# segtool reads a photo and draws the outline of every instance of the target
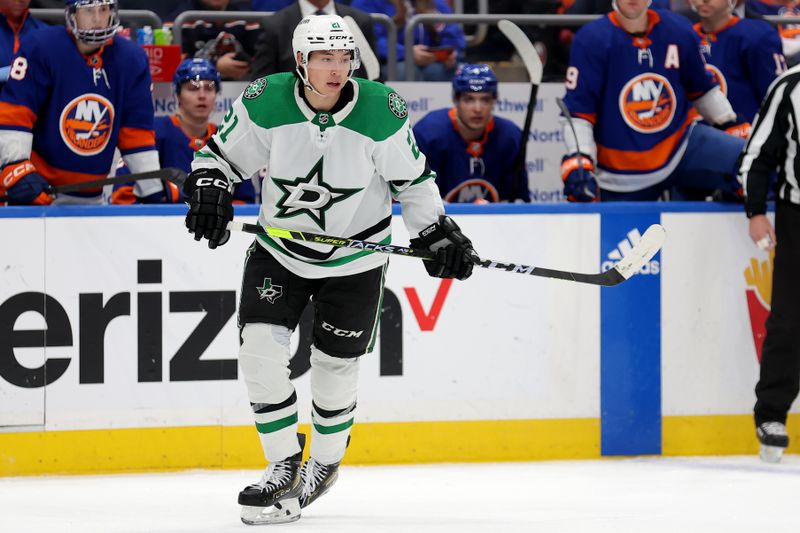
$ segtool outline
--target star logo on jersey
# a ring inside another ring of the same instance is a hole
[[[619,104],[620,112],[626,124],[639,133],[655,133],[663,130],[670,125],[674,117],[677,105],[675,93],[666,77],[653,73],[644,73],[634,77],[624,86],[619,96]]]
[[[253,99],[258,97],[263,92],[267,85],[267,79],[262,77],[251,82],[246,88],[242,96],[247,99]]]
[[[408,107],[406,102],[401,96],[393,92],[388,95],[388,105],[390,110],[397,118],[402,119],[406,118],[408,114]]]
[[[101,153],[107,146],[112,135],[115,112],[114,107],[109,100],[99,94],[89,93],[76,97],[64,107],[60,117],[59,123],[62,140],[71,151],[82,156],[91,156]]]
[[[266,299],[270,304],[274,304],[276,300],[282,296],[283,290],[281,285],[272,284],[271,278],[265,278],[261,287],[256,287],[260,300]]]
[[[326,213],[333,205],[346,199],[363,189],[358,188],[350,189],[332,187],[324,182],[323,171],[323,158],[320,159],[305,177],[290,180],[271,178],[283,195],[276,204],[277,212],[275,216],[279,218],[288,218],[304,214],[310,217],[321,229],[325,230],[325,219]]]

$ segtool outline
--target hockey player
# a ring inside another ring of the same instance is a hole
[[[413,246],[437,251],[437,259],[423,262],[430,276],[463,279],[470,277],[476,252],[454,221],[445,215],[431,169],[417,146],[407,117],[408,109],[404,99],[386,85],[350,77],[359,64],[359,53],[343,19],[331,14],[303,18],[294,31],[292,44],[297,63],[296,73],[281,73],[254,80],[234,103],[219,130],[196,156],[184,189],[190,208],[185,223],[197,241],[204,237],[212,250],[230,238],[226,226],[232,218],[230,186],[267,164],[269,175],[264,182],[258,224],[391,242],[391,199],[401,202],[405,222]],[[270,463],[260,481],[239,492],[243,522],[253,524],[293,521],[300,517],[300,510],[325,493],[336,480],[355,414],[359,357],[371,351],[377,325],[387,260],[385,255],[306,242],[260,236],[247,252],[239,311],[240,341],[239,359],[266,458]],[[301,468],[303,446],[297,434],[297,396],[289,378],[290,336],[310,298],[315,308],[314,344],[311,355],[312,432],[310,458]]]
[[[577,135],[562,116],[567,154],[561,162],[566,195],[570,201],[625,200],[654,200],[671,188],[737,191],[741,189],[735,181],[736,161],[745,141],[704,124],[696,124],[689,112],[691,103],[704,119],[722,129],[736,125],[736,115],[730,104],[705,68],[699,49],[699,38],[685,19],[670,12],[649,10],[649,0],[617,0],[612,13],[581,28],[576,35],[566,76],[566,103]]]
[[[114,36],[119,26],[116,0],[68,0],[66,8],[67,27],[44,28],[22,41],[19,52],[13,62],[8,81],[0,97],[0,194],[6,194],[12,204],[49,204],[53,200],[44,192],[48,184],[55,186],[106,178],[112,167],[115,148],[119,148],[129,168],[135,173],[159,169],[153,130],[153,111],[149,65],[144,52],[130,41]],[[136,196],[143,201],[163,201],[164,195],[161,180],[136,181]],[[97,189],[59,196],[56,201],[66,203],[102,203],[102,191]]]
[[[776,16],[789,18],[800,16],[800,7],[796,0],[746,0],[746,9],[755,16],[761,17],[768,16]],[[782,23],[777,26],[777,30],[781,40],[784,54],[791,65],[796,65],[800,56],[800,24],[788,24]]]
[[[734,132],[745,138],[749,135],[750,125],[755,116],[771,82],[786,69],[786,65],[779,36],[773,27],[761,20],[739,18],[733,14],[737,0],[691,0],[691,6],[698,14],[701,21],[693,26],[701,39],[701,50],[706,62],[706,68],[710,70],[734,109],[740,122]]]
[[[431,111],[413,127],[419,146],[437,175],[436,181],[441,195],[446,202],[470,202],[479,203],[521,200],[530,201],[527,173],[524,169],[519,177],[514,173],[514,161],[520,147],[521,133],[519,128],[508,119],[492,116],[497,97],[497,79],[490,67],[484,64],[466,64],[460,67],[452,81],[454,108]]]
[[[177,104],[177,113],[169,116],[156,117],[154,121],[156,142],[161,168],[174,167],[190,173],[194,154],[207,143],[208,139],[217,131],[217,125],[208,121],[216,106],[216,98],[221,85],[220,74],[209,60],[198,58],[191,58],[183,61],[178,67],[173,77],[173,87]],[[118,204],[128,204],[136,202],[132,183],[114,189],[111,202]],[[253,203],[255,194],[251,180],[247,180],[237,186],[234,198],[235,203]],[[176,187],[174,195],[180,194]]]

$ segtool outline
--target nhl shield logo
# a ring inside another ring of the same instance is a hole
[[[406,102],[401,96],[393,92],[388,95],[388,105],[390,110],[397,118],[402,119],[406,118],[408,114],[408,107]]]
[[[265,278],[261,287],[256,287],[260,299],[266,299],[270,304],[274,304],[277,299],[283,295],[282,286],[272,284],[271,278]]]
[[[67,104],[61,114],[59,123],[62,140],[71,151],[82,156],[91,156],[101,153],[107,146],[112,135],[115,112],[114,107],[110,101],[101,95],[89,93],[77,97]]]
[[[253,99],[258,97],[263,92],[267,85],[267,81],[266,78],[259,78],[250,83],[245,90],[242,96],[247,99]]]
[[[677,103],[674,91],[668,80],[663,76],[652,73],[645,73],[634,77],[624,86],[619,96],[619,108],[624,121],[634,130],[641,133],[655,133],[663,130],[671,124],[676,111]]]

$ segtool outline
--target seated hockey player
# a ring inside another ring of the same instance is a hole
[[[161,168],[175,167],[188,173],[195,153],[202,148],[217,130],[217,126],[209,120],[216,107],[216,99],[221,86],[220,74],[209,60],[198,58],[190,58],[181,62],[173,77],[173,88],[178,110],[174,115],[156,117],[154,121],[156,144]],[[112,195],[112,204],[135,204],[134,183],[116,186]],[[251,179],[237,185],[234,195],[234,203],[253,203],[256,196]],[[117,176],[129,171],[124,165],[118,170]],[[181,192],[175,188],[174,196],[177,202]]]
[[[153,129],[153,110],[149,64],[144,51],[128,40],[115,36],[119,23],[116,0],[67,0],[66,9],[67,27],[51,27],[42,29],[23,40],[0,98],[0,195],[8,195],[10,204],[49,204],[53,200],[45,192],[48,186],[72,184],[106,178],[112,167],[115,148],[119,148],[131,172],[138,173],[159,169]],[[164,190],[159,179],[136,181],[135,192],[138,198],[147,201],[164,201]],[[56,203],[99,203],[103,201],[101,188],[57,196]]]
[[[231,186],[265,166],[270,170],[264,184],[258,224],[388,243],[391,239],[392,198],[400,202],[413,247],[436,251],[436,259],[422,262],[431,276],[464,280],[471,275],[476,253],[453,219],[446,217],[432,171],[414,141],[405,100],[388,86],[351,76],[359,64],[359,52],[343,19],[335,14],[304,17],[294,31],[292,45],[297,62],[296,73],[278,73],[253,81],[235,102],[218,131],[196,155],[183,190],[190,208],[185,223],[196,240],[207,239],[212,250],[229,240],[227,224],[233,217]],[[359,358],[373,350],[388,256],[360,250],[259,235],[247,252],[239,310],[240,344],[239,360],[268,467],[259,481],[239,492],[243,521],[251,525],[298,520],[301,510],[330,489],[337,478],[355,416]],[[312,401],[310,458],[301,468],[303,440],[297,436],[298,419],[297,394],[289,378],[290,337],[309,301],[315,313],[310,375]]]
[[[467,202],[480,203],[521,200],[526,202],[530,201],[527,172],[523,169],[518,175],[514,167],[515,159],[520,148],[521,130],[510,120],[494,116],[493,111],[497,98],[497,79],[490,67],[484,64],[466,64],[459,68],[452,81],[454,107],[432,111],[415,124],[414,131],[420,149],[437,175],[436,181],[441,195],[446,202]]]
[[[733,13],[737,0],[691,0],[691,7],[699,15],[700,21],[693,26],[701,40],[701,51],[706,62],[706,66],[718,82],[722,91],[727,97],[740,122],[732,132],[745,138],[749,136],[750,126],[769,87],[776,77],[787,69],[778,32],[765,21],[740,18]]]
[[[741,187],[736,178],[737,160],[746,141],[722,131],[738,124],[736,114],[704,65],[698,36],[684,18],[667,11],[648,9],[649,0],[617,0],[610,14],[579,29],[572,45],[565,84],[567,90],[564,100],[570,116],[562,118],[567,151],[561,167],[565,196],[576,202],[632,200],[649,201],[659,199],[664,191],[677,191],[682,194],[706,195],[719,190],[731,195],[741,194]],[[698,123],[690,105],[708,122],[716,127]]]

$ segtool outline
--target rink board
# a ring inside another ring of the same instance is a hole
[[[624,206],[457,206],[450,208],[483,257],[592,273],[606,267],[649,223],[661,221],[669,235],[663,251],[642,273],[620,286],[606,289],[480,269],[469,281],[449,283],[429,278],[418,260],[393,257],[387,278],[381,336],[374,352],[362,360],[357,421],[346,461],[354,464],[583,458],[620,455],[752,453],[756,448],[750,416],[758,370],[755,321],[768,307],[745,269],[770,259],[748,241],[746,220],[738,210],[702,205],[670,206],[644,204]],[[244,251],[252,238],[235,234],[228,245],[213,252],[192,240],[183,230],[181,206],[3,209],[0,213],[0,234],[4,235],[0,272],[0,474],[259,466],[263,462],[242,380],[236,368],[237,334],[235,315]],[[307,355],[302,322],[293,345],[301,425],[309,422]],[[393,242],[404,243],[409,239],[399,216],[394,217]],[[254,207],[243,207],[236,217],[253,220]]]

